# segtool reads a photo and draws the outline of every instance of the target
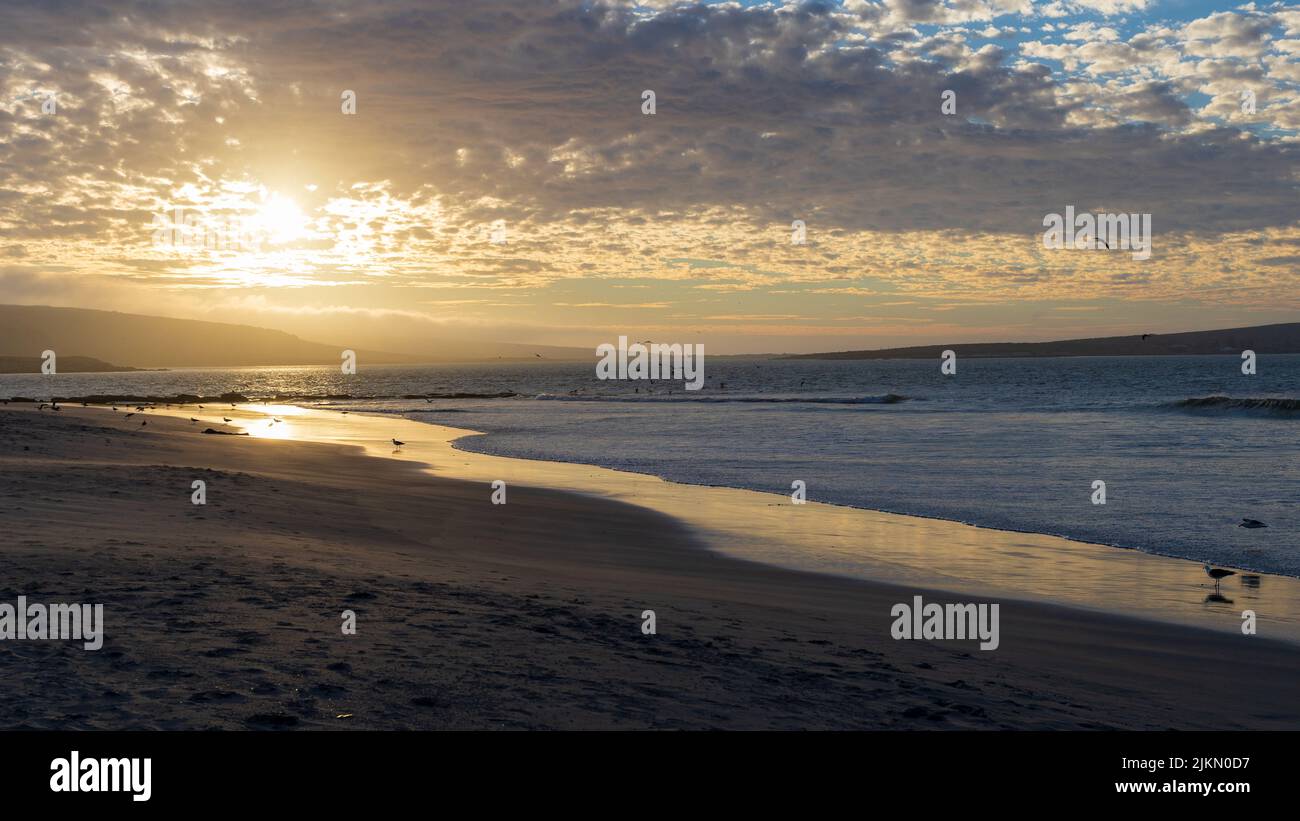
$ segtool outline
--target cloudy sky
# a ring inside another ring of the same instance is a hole
[[[1209,328],[1296,320],[1300,295],[1300,6],[1168,0],[856,0],[792,3],[585,3],[550,0],[422,2],[7,0],[0,7],[0,302],[90,307],[265,325],[331,343],[409,351],[446,337],[588,346],[619,336],[705,342],[714,353],[825,350],[936,342],[1020,340]],[[1150,213],[1154,235],[1150,260],[1119,252],[1043,248],[1043,217],[1069,207],[1095,213]],[[183,233],[158,233],[155,220],[180,218],[195,223]],[[222,232],[238,241],[226,249],[187,246]],[[806,243],[792,243],[793,221],[806,224]],[[643,113],[644,90],[655,92],[655,113]],[[942,111],[944,91],[954,92],[955,114]]]

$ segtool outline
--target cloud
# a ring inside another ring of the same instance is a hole
[[[1061,264],[1039,260],[1033,246],[1043,215],[1072,204],[1081,209],[1151,213],[1163,237],[1275,237],[1296,227],[1299,99],[1295,13],[1241,10],[1174,24],[1115,20],[1148,10],[1146,0],[1086,0],[1043,7],[1016,0],[899,0],[773,4],[608,4],[530,0],[435,4],[115,2],[97,7],[15,0],[0,12],[0,211],[5,257],[34,271],[67,272],[56,287],[73,289],[82,274],[141,293],[227,290],[330,307],[380,291],[392,309],[418,291],[424,310],[465,310],[483,290],[536,293],[563,282],[690,281],[714,291],[817,281],[872,292],[877,286],[843,281],[871,273],[900,290],[1051,295],[1069,291]],[[152,246],[152,215],[179,203],[209,214],[247,215],[275,196],[291,198],[304,214],[299,237],[261,253],[180,255]],[[1079,289],[1136,281],[1152,296],[1177,292],[1173,269],[1100,276],[1088,262]],[[993,23],[1008,34],[1043,15],[1060,23],[1036,41],[982,43]],[[709,267],[668,264],[670,259],[721,260],[733,282]],[[1243,87],[1257,91],[1259,109],[1247,118],[1238,103]],[[609,301],[590,293],[549,303],[569,308]],[[1242,263],[1276,267],[1262,248],[1240,253]],[[790,225],[804,220],[809,243],[791,246]],[[343,91],[356,93],[356,115],[339,110]],[[642,114],[642,91],[655,92],[656,114]],[[54,94],[58,113],[41,113],[40,94]],[[944,91],[955,92],[956,115],[940,111]],[[38,286],[14,280],[16,294]]]

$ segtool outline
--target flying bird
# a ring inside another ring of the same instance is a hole
[[[1218,568],[1213,568],[1209,565],[1204,565],[1203,569],[1208,576],[1214,580],[1216,588],[1220,585],[1221,580],[1229,576],[1236,575],[1235,571]]]
[[[1243,518],[1241,523],[1237,526],[1250,529],[1267,528],[1266,524],[1258,520],[1249,518]]]

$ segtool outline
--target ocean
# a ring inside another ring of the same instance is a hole
[[[810,500],[1052,535],[1258,571],[1300,576],[1300,355],[1261,355],[1256,375],[1243,375],[1237,355],[1222,356],[959,359],[957,375],[941,375],[938,360],[831,361],[712,357],[705,361],[705,389],[688,393],[679,382],[599,381],[593,362],[362,367],[355,376],[322,367],[206,369],[106,374],[0,375],[0,396],[48,397],[99,394],[304,395],[303,405],[398,415],[482,432],[459,440],[458,448],[503,456],[583,463],[651,474],[682,483],[727,486],[788,495],[795,481],[803,482]],[[1267,528],[1238,528],[1242,518],[1260,519]],[[1097,480],[1105,483],[1105,504],[1095,504]]]

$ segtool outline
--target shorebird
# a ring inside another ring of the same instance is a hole
[[[1266,524],[1258,520],[1247,518],[1243,518],[1241,523],[1238,524],[1238,527],[1253,529],[1264,528],[1268,526]]]
[[[1217,590],[1222,579],[1232,575],[1236,575],[1235,571],[1211,567],[1210,565],[1204,565],[1204,570],[1208,576],[1213,579]]]
[[[223,417],[223,422],[228,423],[232,421],[232,419],[228,417]]]
[[[195,418],[191,417],[190,420],[191,423],[197,423],[199,420]]]
[[[123,417],[128,419],[135,415],[135,414],[136,413],[132,412],[127,414]]]
[[[397,447],[402,447],[405,443],[400,441],[393,438],[392,440],[391,438],[392,443]]]
[[[278,423],[283,422],[281,421],[284,421],[279,418],[273,417],[273,422]]]
[[[147,420],[142,420],[141,425],[142,427],[147,425]]]

